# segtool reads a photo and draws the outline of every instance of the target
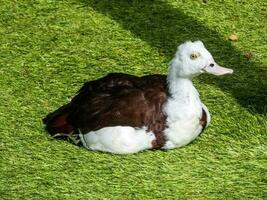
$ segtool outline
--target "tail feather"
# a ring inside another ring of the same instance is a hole
[[[71,108],[69,104],[68,104],[61,107],[55,111],[49,114],[43,119],[43,123],[46,125],[46,129],[49,133],[49,134],[53,136],[57,134],[58,133],[67,134],[71,134],[74,132],[74,128],[67,120],[71,110]]]

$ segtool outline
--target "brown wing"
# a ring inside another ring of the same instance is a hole
[[[154,75],[139,77],[123,74],[110,74],[103,78],[88,82],[83,86],[76,97],[75,96],[71,103],[72,110],[69,114],[67,121],[73,126],[80,129],[82,133],[86,133],[90,131],[99,129],[105,127],[122,125],[123,126],[141,127],[146,126],[150,130],[154,131],[156,134],[164,129],[166,117],[162,111],[162,107],[167,98],[166,81],[166,76],[162,75]]]

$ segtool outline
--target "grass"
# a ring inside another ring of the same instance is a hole
[[[260,0],[236,1],[232,0],[218,1],[173,1],[139,1],[105,0],[101,1],[77,0],[62,1],[44,0],[30,1],[2,0],[0,7],[0,123],[0,147],[1,153],[0,170],[0,199],[263,199],[267,196],[266,173],[267,106],[267,53],[266,36],[267,4]],[[63,141],[54,140],[45,132],[41,119],[49,112],[70,100],[85,81],[100,77],[110,72],[122,72],[140,75],[155,73],[166,73],[168,64],[178,44],[188,39],[192,40],[201,39],[206,45],[220,64],[235,69],[235,75],[224,77],[215,77],[204,75],[194,80],[203,100],[212,114],[212,123],[202,136],[186,147],[169,151],[147,151],[138,154],[122,156],[88,151]],[[238,36],[237,42],[232,42],[227,39],[232,33]]]

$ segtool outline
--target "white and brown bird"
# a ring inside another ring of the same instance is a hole
[[[49,133],[54,136],[77,136],[81,141],[84,147],[93,150],[122,154],[139,152],[148,149],[171,149],[184,146],[194,140],[208,125],[210,121],[210,115],[208,109],[201,101],[198,93],[192,82],[192,78],[205,72],[216,75],[232,74],[233,70],[219,66],[214,60],[201,41],[192,42],[188,41],[180,45],[169,67],[169,71],[168,75],[149,75],[141,77],[119,73],[112,73],[102,78],[85,83],[76,96],[68,104],[64,105],[57,110],[51,113],[43,120]]]

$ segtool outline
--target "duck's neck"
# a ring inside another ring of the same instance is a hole
[[[171,122],[176,122],[177,120],[184,119],[191,119],[195,117],[199,117],[201,113],[201,102],[199,96],[199,94],[193,85],[192,81],[191,80],[186,78],[177,77],[173,79],[168,79],[169,95],[170,93],[170,95],[164,109],[165,112],[168,117],[168,121]]]
[[[172,78],[173,77],[168,77],[168,87],[170,95],[172,98],[183,102],[187,104],[191,102],[191,100],[194,100],[199,99],[199,94],[195,88],[193,84],[191,79],[187,78],[178,77]]]

